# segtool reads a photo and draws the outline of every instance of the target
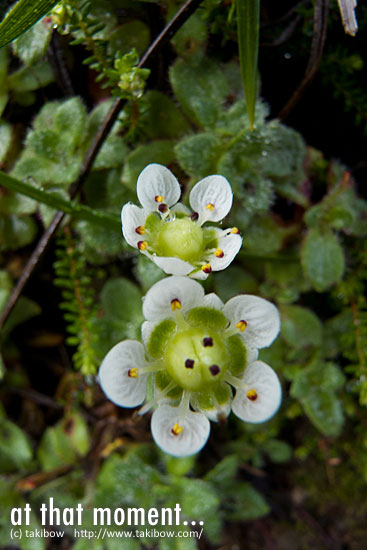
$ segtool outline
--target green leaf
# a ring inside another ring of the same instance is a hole
[[[57,4],[57,1],[53,0],[19,0],[8,13],[1,23],[0,26],[0,47],[2,47],[9,43],[23,33],[38,21],[38,20],[49,12],[53,6]]]
[[[205,51],[205,45],[208,38],[208,33],[207,26],[199,14],[194,13],[185,23],[174,36],[172,42],[178,54],[179,55],[185,58],[189,58],[193,60],[198,60],[202,58]]]
[[[82,457],[86,455],[89,449],[90,441],[87,424],[79,412],[72,412],[63,418],[56,426],[47,428],[42,438],[37,454],[43,470],[48,471],[67,464],[74,464]]]
[[[123,505],[147,508],[154,506],[155,502],[155,498],[153,488],[162,482],[160,474],[153,468],[149,465],[143,462],[141,458],[135,453],[130,453],[123,458],[115,454],[108,458],[104,463],[97,479],[97,488],[94,501],[94,506],[105,506],[112,509]]]
[[[306,414],[317,429],[327,436],[336,437],[339,435],[343,427],[344,419],[342,404],[335,394],[327,389],[317,388],[312,392],[301,400],[302,405]]]
[[[144,132],[150,139],[176,139],[182,135],[190,131],[190,127],[185,117],[180,109],[176,105],[173,100],[166,95],[155,90],[149,90],[144,97],[144,102],[147,102],[146,112],[144,112]]]
[[[31,65],[45,55],[50,41],[52,30],[51,22],[47,22],[43,20],[37,23],[22,35],[14,41],[12,45],[14,53],[22,60],[25,65]]]
[[[270,508],[261,494],[257,491],[248,483],[233,482],[232,486],[227,488],[226,493],[227,498],[224,503],[226,508],[225,517],[231,521],[249,521],[257,519],[266,515],[270,512]]]
[[[107,317],[122,321],[132,321],[136,318],[142,321],[142,297],[139,288],[129,280],[121,277],[108,280],[103,288],[100,298],[103,310]]]
[[[238,39],[240,60],[243,85],[246,101],[246,106],[250,122],[251,131],[254,127],[255,111],[257,92],[257,69],[259,38],[260,16],[260,0],[236,0]]]
[[[309,231],[303,243],[301,250],[301,262],[305,274],[310,281],[314,289],[320,292],[324,291],[337,282],[341,281],[344,271],[345,265],[344,252],[336,237],[330,230],[322,231],[316,228],[309,229]]]
[[[121,166],[123,163],[128,150],[126,146],[122,137],[115,135],[109,135],[103,144],[94,162],[93,166],[93,170],[97,170],[113,168]]]
[[[8,318],[3,328],[2,335],[4,337],[10,333],[15,327],[24,322],[41,313],[41,309],[39,305],[32,300],[22,295],[15,305]]]
[[[12,139],[12,129],[11,125],[5,122],[0,121],[0,164],[4,162],[10,148]]]
[[[205,128],[213,128],[219,116],[220,110],[229,91],[228,83],[219,65],[210,59],[205,58],[199,65],[191,65],[179,58],[170,70],[170,80],[175,93],[187,115],[198,125]]]
[[[159,550],[198,550],[198,544],[195,539],[191,537],[189,532],[189,528],[185,527],[187,528],[181,529],[181,533],[184,530],[188,532],[186,538],[177,536],[173,538],[167,539],[161,539],[159,543]]]
[[[122,174],[122,181],[131,188],[135,192],[138,176],[145,166],[151,163],[159,163],[166,166],[172,163],[175,157],[173,150],[173,142],[162,140],[160,141],[154,141],[148,144],[139,146],[131,153],[126,157]]]
[[[213,134],[207,133],[201,133],[184,139],[175,146],[175,151],[178,161],[187,174],[197,179],[199,179],[216,172],[216,163],[220,148],[220,142]]]
[[[20,217],[13,215],[5,217],[0,217],[0,250],[15,250],[24,246],[32,242],[36,235],[37,231],[37,227],[35,221],[29,217]]]
[[[235,477],[238,467],[239,459],[237,455],[229,455],[216,464],[216,466],[205,475],[204,480],[213,483],[216,488],[224,486]]]
[[[284,305],[280,307],[281,317],[281,333],[288,345],[297,349],[312,347],[318,347],[321,345],[322,337],[322,325],[319,319],[312,311],[300,306],[290,305]]]
[[[286,462],[290,460],[292,456],[292,448],[287,442],[276,439],[270,439],[265,442],[263,447],[265,451],[268,455],[271,460],[276,463],[282,463]]]
[[[36,200],[40,203],[64,212],[70,214],[77,219],[85,220],[109,229],[113,229],[120,234],[121,225],[118,218],[103,212],[94,210],[84,205],[80,205],[73,201],[65,200],[65,192],[61,189],[55,189],[52,191],[44,191],[27,183],[18,180],[1,171],[0,172],[0,184],[11,190]]]
[[[25,506],[25,501],[17,491],[14,486],[14,481],[9,481],[4,479],[0,479],[0,505],[2,512],[2,516],[0,524],[0,538],[3,548],[8,547],[14,547],[14,538],[11,537],[11,530],[9,527],[9,520],[11,509],[17,507],[17,508]],[[22,538],[17,540],[16,548],[23,550],[45,550],[46,546],[46,539],[42,537],[26,537],[23,530],[23,534]],[[33,532],[41,527],[37,517],[33,510],[31,510],[29,516],[29,525],[27,525],[27,529]]]
[[[54,75],[51,66],[45,61],[41,60],[30,66],[24,66],[11,74],[7,80],[9,88],[10,89],[20,94],[24,94],[24,92],[32,92],[48,85],[54,80]],[[16,97],[19,102],[20,96]]]
[[[18,470],[24,470],[29,466],[33,456],[33,451],[27,436],[16,424],[4,418],[0,418],[0,473],[6,473]]]
[[[344,375],[337,366],[332,363],[319,363],[317,360],[306,368],[299,370],[294,378],[290,391],[291,395],[300,401],[307,415],[316,428],[326,435],[331,436],[338,436],[343,426],[344,419],[342,405],[336,394],[336,390],[343,386],[345,381]]]

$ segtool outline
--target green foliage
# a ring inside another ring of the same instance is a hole
[[[46,471],[73,464],[85,456],[89,449],[90,441],[87,425],[81,414],[77,412],[73,412],[66,415],[56,426],[47,428],[43,436],[37,451],[38,458],[42,469]]]
[[[85,260],[79,253],[75,246],[70,229],[66,228],[63,236],[59,241],[59,248],[56,253],[58,258],[54,265],[56,277],[54,283],[62,288],[62,302],[59,307],[65,311],[64,318],[67,323],[67,330],[70,335],[67,340],[68,344],[77,348],[73,356],[74,365],[83,375],[88,376],[95,374],[98,365],[98,361],[93,348],[95,337],[93,326],[93,320],[96,314],[96,307],[94,303],[94,291],[90,286],[91,278],[86,270]]]
[[[27,435],[14,423],[1,416],[0,421],[0,471],[3,473],[13,472],[18,470],[23,471],[30,465],[33,457],[33,452]]]
[[[257,67],[259,40],[260,18],[260,4],[259,0],[237,0],[236,3],[239,51],[243,84],[244,91],[246,99],[246,105],[252,131],[254,127],[255,109],[257,94]]]
[[[343,250],[337,238],[330,230],[320,231],[319,229],[313,228],[306,234],[301,251],[301,256],[302,266],[305,274],[315,289],[320,292],[324,291],[334,284],[340,281],[343,275],[345,266],[345,262]]]

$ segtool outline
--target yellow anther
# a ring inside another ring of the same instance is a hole
[[[146,250],[148,245],[148,242],[146,241],[140,241],[136,244],[138,244],[138,248],[142,251]]]
[[[210,203],[208,203],[206,207],[207,210],[213,211],[214,209],[214,204]]]
[[[212,269],[211,265],[208,263],[206,264],[204,264],[201,268],[203,272],[207,274],[211,273]]]
[[[238,228],[237,227],[233,227],[230,233],[233,234],[239,234],[240,232]]]
[[[246,394],[247,398],[252,401],[255,401],[258,397],[258,395],[255,389],[251,389],[246,392]]]
[[[138,378],[138,368],[130,368],[128,372],[128,376],[132,378]]]
[[[183,427],[176,423],[173,427],[171,431],[173,435],[178,436],[184,429]]]
[[[155,201],[159,203],[160,203],[164,201],[164,197],[160,195],[156,195],[158,196],[155,196]]]
[[[247,322],[244,320],[240,320],[235,326],[242,332],[244,332],[247,326]]]
[[[145,232],[145,228],[142,226],[138,226],[137,228],[136,226],[135,232],[140,235],[143,235]]]
[[[224,256],[224,252],[219,248],[217,248],[214,253],[215,256],[219,258],[222,258]]]
[[[175,298],[176,299],[171,300],[171,308],[173,311],[181,309],[182,307],[181,301],[179,299]]]

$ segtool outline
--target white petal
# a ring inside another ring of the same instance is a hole
[[[188,262],[187,262],[179,258],[173,257],[165,257],[154,255],[150,256],[150,257],[158,267],[159,267],[167,274],[180,276],[189,274],[195,267]]]
[[[217,257],[213,252],[207,259],[211,266],[213,271],[217,271],[225,269],[233,260],[239,251],[242,245],[242,237],[238,234],[229,234],[223,230],[217,229],[218,239],[218,247],[223,253],[223,257]]]
[[[206,416],[200,413],[188,411],[183,421],[180,421],[180,412],[179,407],[172,407],[168,405],[161,405],[153,414],[151,424],[151,429],[152,435],[157,445],[165,452],[174,456],[179,457],[189,456],[198,452],[206,444],[210,431],[210,423]],[[178,435],[172,434],[172,429],[176,423],[180,425],[185,429]]]
[[[246,350],[246,362],[248,366],[250,364],[257,360],[259,353],[257,349],[247,347]]]
[[[273,369],[261,361],[257,361],[247,366],[242,380],[248,385],[248,389],[254,389],[257,394],[257,400],[251,401],[246,395],[246,390],[237,389],[232,405],[232,409],[235,415],[242,420],[253,423],[265,422],[273,416],[279,408],[281,401],[281,386],[278,378]]]
[[[159,204],[155,199],[155,197],[159,196],[163,197],[163,202],[170,207],[178,201],[181,193],[180,186],[177,180],[170,170],[163,166],[158,164],[149,164],[140,174],[137,183],[137,196],[144,209],[148,211],[157,211]]]
[[[223,309],[224,305],[221,299],[214,293],[210,293],[210,294],[204,296],[203,303],[202,305],[216,309],[221,310]]]
[[[201,269],[198,270],[193,272],[189,274],[189,277],[192,279],[201,280],[205,280],[208,278],[209,274],[210,273],[206,273]]]
[[[108,353],[104,359],[99,370],[99,381],[103,390],[107,397],[117,405],[124,407],[134,407],[141,404],[144,400],[146,395],[146,388],[148,375],[141,375],[136,378],[129,377],[128,374],[129,369],[143,367],[146,363],[143,346],[139,341],[126,340],[114,346]]]
[[[144,236],[136,232],[136,230],[139,226],[144,227],[146,219],[146,215],[143,210],[139,207],[131,203],[126,203],[122,209],[121,213],[122,229],[123,235],[128,244],[136,248],[138,242],[144,240]]]
[[[200,284],[186,277],[168,277],[157,282],[147,293],[143,300],[143,314],[146,320],[157,322],[164,319],[171,318],[175,318],[176,313],[171,306],[171,302],[177,299],[181,305],[180,311],[184,312],[201,304],[204,297],[204,290]]]
[[[189,199],[192,209],[199,214],[199,221],[219,221],[227,215],[232,205],[233,195],[231,187],[228,181],[223,176],[213,175],[205,178],[197,183],[191,191]],[[207,205],[213,205],[213,210],[208,210]]]
[[[157,323],[149,321],[145,321],[142,325],[141,330],[142,339],[145,346],[146,348],[147,346],[151,335],[153,331],[157,324]]]
[[[246,321],[247,325],[245,331],[239,333],[245,344],[252,348],[261,348],[269,346],[279,333],[280,327],[280,317],[277,308],[270,302],[260,297],[249,295],[239,295],[229,300],[225,305],[223,309],[223,313],[231,322],[231,327],[234,328],[236,324],[242,320]]]

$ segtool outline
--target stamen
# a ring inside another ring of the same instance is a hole
[[[247,398],[252,401],[256,401],[256,400],[258,397],[258,395],[255,389],[251,389],[246,392],[246,394]]]
[[[212,269],[211,265],[208,263],[206,264],[204,264],[201,268],[203,272],[207,274],[211,273]]]
[[[137,243],[139,250],[144,251],[147,249],[148,243],[147,241],[140,241]]]
[[[197,221],[199,217],[199,214],[197,212],[193,212],[190,217],[192,221]]]
[[[220,371],[220,369],[218,365],[213,365],[209,367],[209,370],[213,376],[217,375]]]
[[[177,436],[185,429],[177,423],[173,426],[171,432],[173,435]]]
[[[235,326],[242,332],[244,332],[246,328],[248,323],[244,320],[240,320]]]
[[[185,363],[185,367],[191,369],[194,367],[194,360],[190,359],[186,359]]]
[[[210,203],[209,202],[206,206],[206,209],[210,211],[213,211],[215,206],[214,204]]]
[[[138,368],[134,367],[136,368],[132,368],[128,370],[128,376],[134,378],[138,378]]]
[[[240,232],[238,228],[237,227],[233,227],[231,231],[229,232],[232,234],[239,234]]]
[[[212,347],[213,345],[213,339],[210,337],[205,337],[202,342],[204,347]]]
[[[181,301],[177,298],[175,298],[171,300],[171,308],[173,311],[178,310],[180,310],[182,307]]]
[[[166,213],[168,210],[168,205],[164,203],[160,203],[162,204],[159,204],[158,208],[159,212],[164,213]]]
[[[219,248],[217,248],[214,253],[215,256],[219,258],[222,258],[224,256],[224,252]]]
[[[145,232],[145,228],[142,226],[138,226],[137,228],[136,226],[135,232],[140,235],[143,235]]]
[[[156,195],[158,196],[155,196],[155,201],[159,203],[163,202],[164,198],[164,197],[160,195]]]

